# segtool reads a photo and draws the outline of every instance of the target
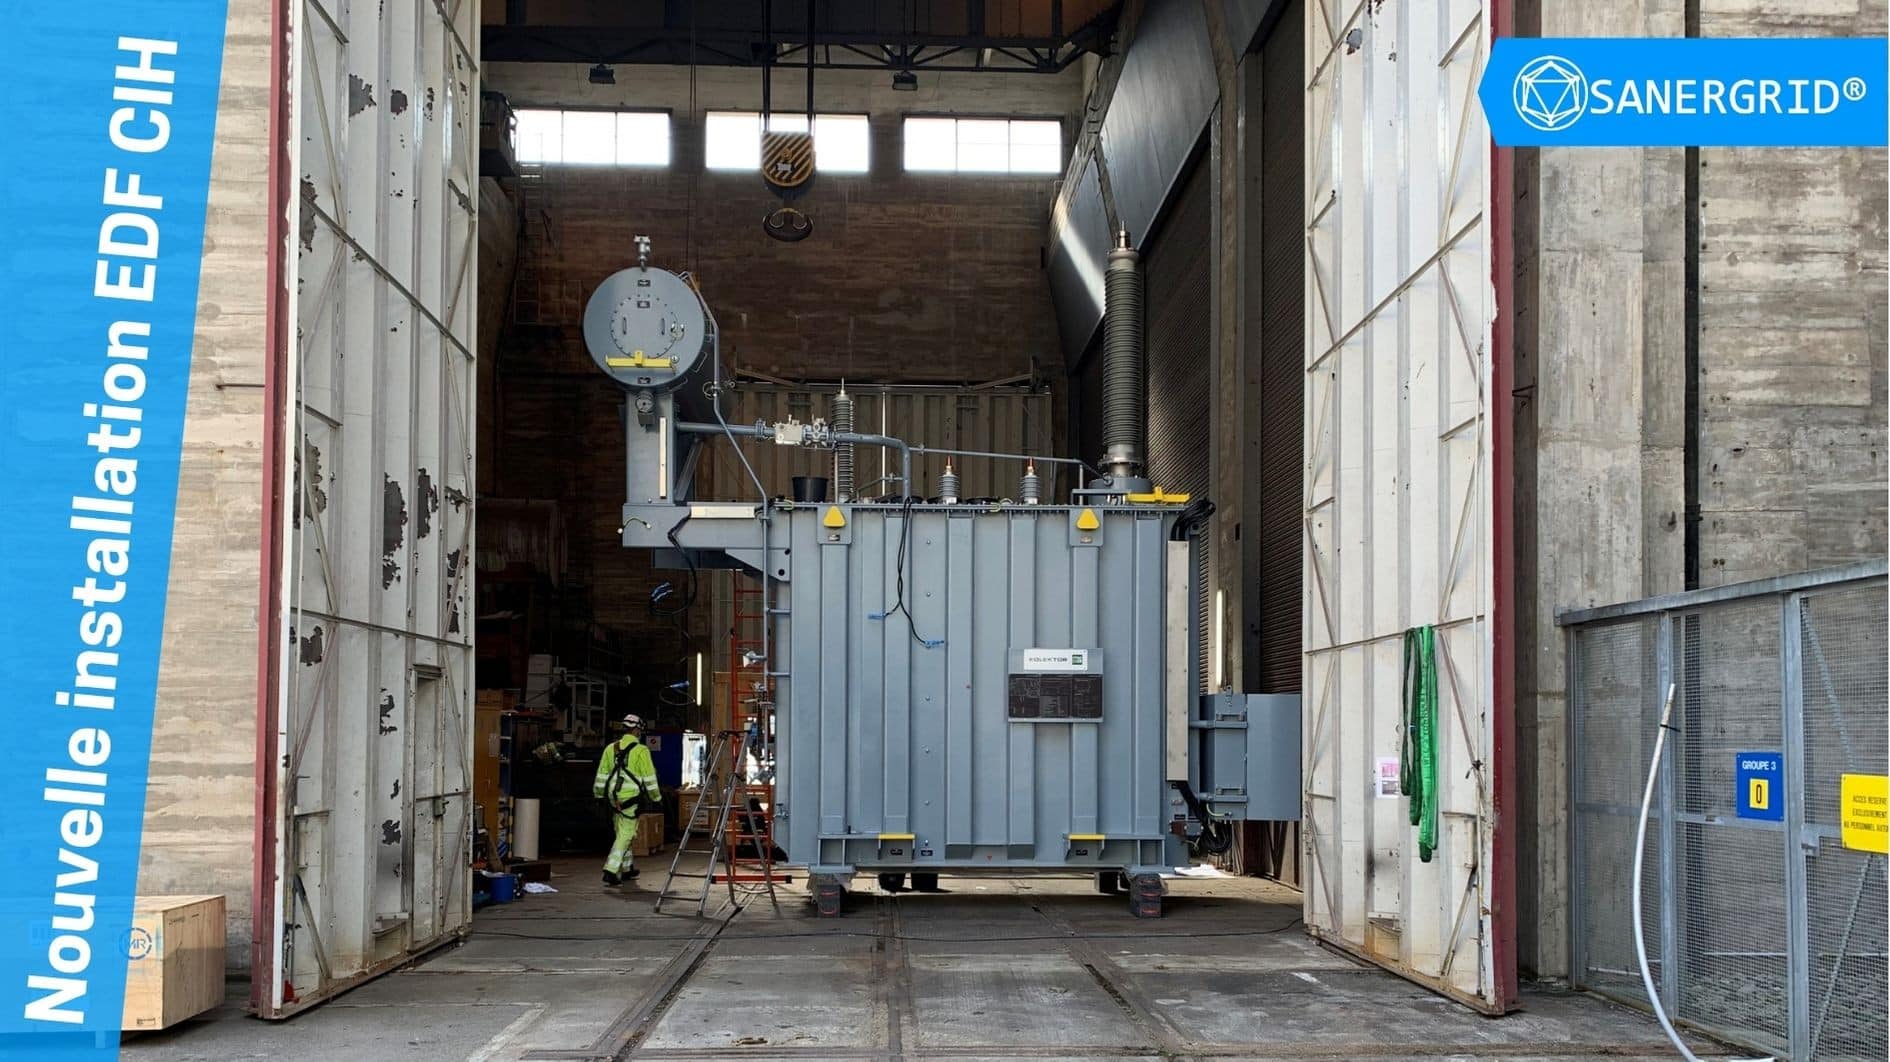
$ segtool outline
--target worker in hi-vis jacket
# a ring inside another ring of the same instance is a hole
[[[605,885],[614,886],[639,875],[634,865],[633,845],[637,832],[637,818],[640,813],[654,813],[660,809],[660,787],[650,751],[640,738],[644,723],[638,715],[631,714],[624,717],[621,724],[627,732],[603,750],[593,786],[594,796],[607,802],[612,812],[614,842],[604,864],[602,879]]]

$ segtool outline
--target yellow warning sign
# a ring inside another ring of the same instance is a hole
[[[1842,774],[1840,793],[1840,823],[1842,844],[1848,848],[1881,854],[1890,854],[1890,775]]]

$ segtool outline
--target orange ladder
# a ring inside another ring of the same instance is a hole
[[[730,802],[736,810],[731,818],[728,840],[727,870],[714,876],[720,882],[773,885],[790,881],[775,868],[773,835],[775,719],[768,660],[762,658],[762,625],[769,622],[763,589],[752,580],[737,576],[733,587],[729,687],[731,730],[748,738],[734,747],[745,751],[742,761],[729,764],[735,775]]]

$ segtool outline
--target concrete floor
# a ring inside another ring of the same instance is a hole
[[[127,1037],[122,1055],[131,1062],[294,1058],[454,1060],[707,1059],[1541,1059],[1674,1057],[1652,1019],[1589,996],[1526,992],[1524,1011],[1494,1021],[1314,944],[1298,924],[1298,894],[1255,879],[1176,880],[1160,922],[1133,921],[1122,899],[1098,896],[1087,879],[944,879],[945,894],[884,896],[863,879],[844,919],[817,921],[799,884],[781,890],[778,910],[763,900],[698,921],[691,903],[653,915],[650,902],[668,858],[658,856],[633,888],[604,889],[592,861],[559,863],[553,885],[562,891],[478,912],[470,940],[284,1023],[244,1018],[239,1001],[165,1032]]]

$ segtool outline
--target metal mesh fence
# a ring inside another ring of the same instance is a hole
[[[1794,1059],[1884,1059],[1890,1052],[1886,1037],[1887,857],[1862,834],[1844,831],[1840,795],[1845,775],[1882,778],[1890,758],[1886,679],[1886,598],[1882,564],[1599,609],[1570,615],[1570,768],[1573,970],[1578,985],[1644,1003],[1632,932],[1630,891],[1636,826],[1663,699],[1673,690],[1672,726],[1651,808],[1643,871],[1643,918],[1651,975],[1670,1015],[1735,1043]]]
[[[1880,585],[1803,595],[1799,602],[1801,621],[1801,685],[1808,784],[1805,793],[1805,826],[1816,835],[1816,848],[1807,848],[1808,1033],[1811,1057],[1874,1060],[1889,1057],[1882,1003],[1890,994],[1885,911],[1890,908],[1890,858],[1845,847],[1841,838],[1840,780],[1844,774],[1882,775],[1890,755],[1890,732],[1885,728],[1887,596]]]

